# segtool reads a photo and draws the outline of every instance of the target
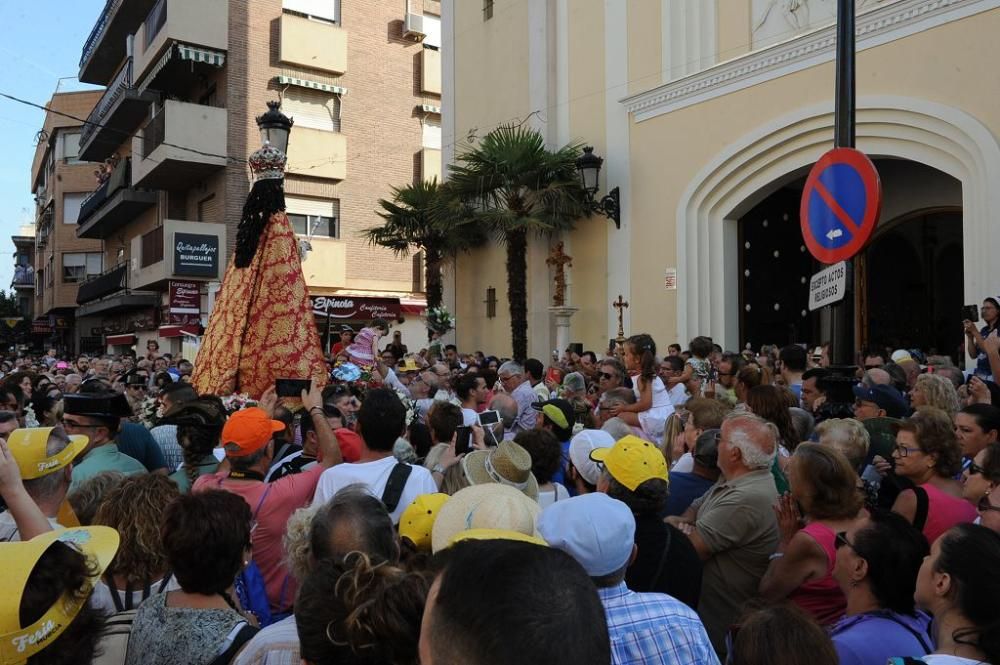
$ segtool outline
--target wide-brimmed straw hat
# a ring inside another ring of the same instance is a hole
[[[477,450],[469,453],[462,459],[462,467],[471,485],[478,485],[492,483],[506,485],[519,490],[532,499],[537,500],[539,492],[537,480],[531,471],[532,459],[527,450],[512,441],[501,441],[497,447],[482,451]]]
[[[537,522],[541,509],[538,503],[512,487],[495,483],[486,483],[465,488],[456,493],[440,508],[432,529],[431,546],[435,553],[447,547],[460,532],[481,529],[512,531],[529,536],[537,536]]]

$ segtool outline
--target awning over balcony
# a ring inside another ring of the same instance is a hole
[[[186,61],[194,63],[202,63],[221,68],[225,62],[226,54],[222,52],[175,42],[165,52],[158,62],[151,67],[142,81],[135,87],[142,93],[157,77],[164,68],[172,62]]]
[[[162,338],[174,338],[181,337],[185,335],[196,337],[202,335],[202,328],[198,325],[188,325],[184,326],[176,325],[159,326],[158,336]]]
[[[278,75],[275,79],[279,85],[289,85],[317,90],[333,94],[345,95],[349,92],[346,88],[330,84],[304,79],[297,78],[283,75]]]
[[[110,335],[106,337],[105,341],[108,346],[129,346],[135,343],[137,339],[136,335],[132,334],[122,334],[120,335]]]

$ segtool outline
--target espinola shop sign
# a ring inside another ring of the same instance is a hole
[[[389,320],[394,320],[399,318],[402,313],[399,298],[370,298],[347,296],[311,296],[310,298],[314,315],[339,319],[371,320],[378,318]]]
[[[187,276],[218,277],[219,271],[219,240],[217,236],[212,235],[185,233],[174,233],[174,274]]]

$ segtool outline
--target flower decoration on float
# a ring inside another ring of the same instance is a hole
[[[234,394],[227,396],[221,398],[224,407],[229,415],[241,410],[259,405],[258,401],[250,397],[249,394],[243,393],[241,394]]]
[[[427,309],[424,315],[425,322],[428,330],[440,336],[444,335],[454,329],[456,321],[454,316],[450,313],[446,307],[440,306]]]

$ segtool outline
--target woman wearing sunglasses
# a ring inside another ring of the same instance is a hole
[[[980,450],[962,473],[962,496],[976,507],[982,499],[989,499],[990,494],[997,491],[1000,484],[1000,443],[994,443]]]
[[[841,665],[884,665],[890,656],[920,657],[932,651],[933,641],[929,634],[930,616],[915,609],[914,596],[917,574],[929,548],[921,532],[900,515],[889,512],[876,512],[853,528],[836,534],[836,557],[833,576],[846,598],[846,616],[831,628],[830,635]]]

